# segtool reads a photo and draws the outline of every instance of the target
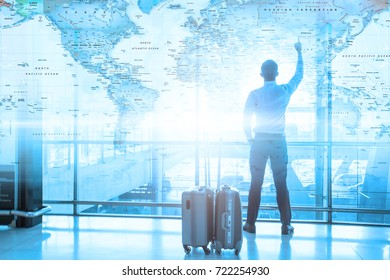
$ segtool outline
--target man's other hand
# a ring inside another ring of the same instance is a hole
[[[300,41],[298,40],[299,41],[295,43],[294,46],[296,50],[296,51],[300,52],[302,50],[302,46]]]

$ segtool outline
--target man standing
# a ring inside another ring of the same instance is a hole
[[[247,220],[242,230],[252,233],[256,232],[255,223],[257,219],[260,204],[261,192],[267,161],[269,157],[276,191],[276,199],[280,214],[280,219],[282,224],[281,231],[282,234],[290,234],[295,230],[291,225],[291,213],[289,193],[286,182],[288,157],[285,135],[285,112],[290,100],[292,94],[297,88],[303,77],[303,62],[301,50],[301,43],[299,41],[294,45],[298,55],[298,60],[295,73],[291,80],[286,84],[278,85],[275,80],[278,75],[278,65],[272,60],[268,60],[263,63],[261,67],[261,75],[264,79],[264,83],[263,87],[253,90],[249,95],[246,101],[244,111],[244,131],[251,148],[249,161],[250,165],[251,179],[248,202]],[[254,114],[256,118],[256,122],[252,132],[252,118]]]

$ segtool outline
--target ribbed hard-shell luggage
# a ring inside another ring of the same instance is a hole
[[[214,242],[216,251],[219,255],[223,249],[234,249],[237,256],[240,252],[242,247],[242,212],[240,194],[236,189],[229,186],[224,186],[221,191],[217,192],[215,210],[215,238]]]
[[[185,252],[188,255],[191,251],[191,247],[202,247],[206,255],[210,254],[210,250],[208,247],[209,243],[212,242],[213,238],[214,210],[214,191],[207,187],[200,187],[189,191],[184,191],[182,194],[182,241]]]

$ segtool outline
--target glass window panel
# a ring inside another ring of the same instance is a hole
[[[333,212],[332,215],[332,220],[335,222],[361,223],[366,224],[388,225],[389,225],[390,221],[390,216],[389,214],[377,213],[379,214],[373,213],[361,213],[339,212]]]
[[[74,144],[44,144],[43,149],[43,200],[73,200],[74,180]]]
[[[112,153],[108,151],[114,150],[114,145],[102,144],[82,144],[78,153],[80,161],[78,167],[78,199],[85,201],[101,201],[118,200],[120,196],[125,194],[133,189],[143,187],[150,185],[151,175],[150,170],[152,162],[150,155],[150,150],[148,146],[136,145],[129,145],[119,152]]]
[[[50,203],[51,211],[47,214],[50,215],[73,215],[74,211],[73,210],[73,205],[69,204],[62,204]]]
[[[340,162],[338,168],[334,171],[332,179],[332,191],[333,207],[366,208],[382,210],[389,209],[389,188],[388,179],[390,168],[390,149],[385,147],[377,147],[373,146],[363,147],[356,147],[352,146],[348,147],[333,147],[333,157],[339,159]]]

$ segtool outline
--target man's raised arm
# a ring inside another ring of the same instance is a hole
[[[295,50],[297,51],[298,57],[297,64],[294,76],[291,79],[288,83],[287,85],[291,94],[296,90],[300,82],[302,81],[303,77],[303,65],[302,50],[302,46],[299,40],[298,41],[298,42],[294,44]]]

